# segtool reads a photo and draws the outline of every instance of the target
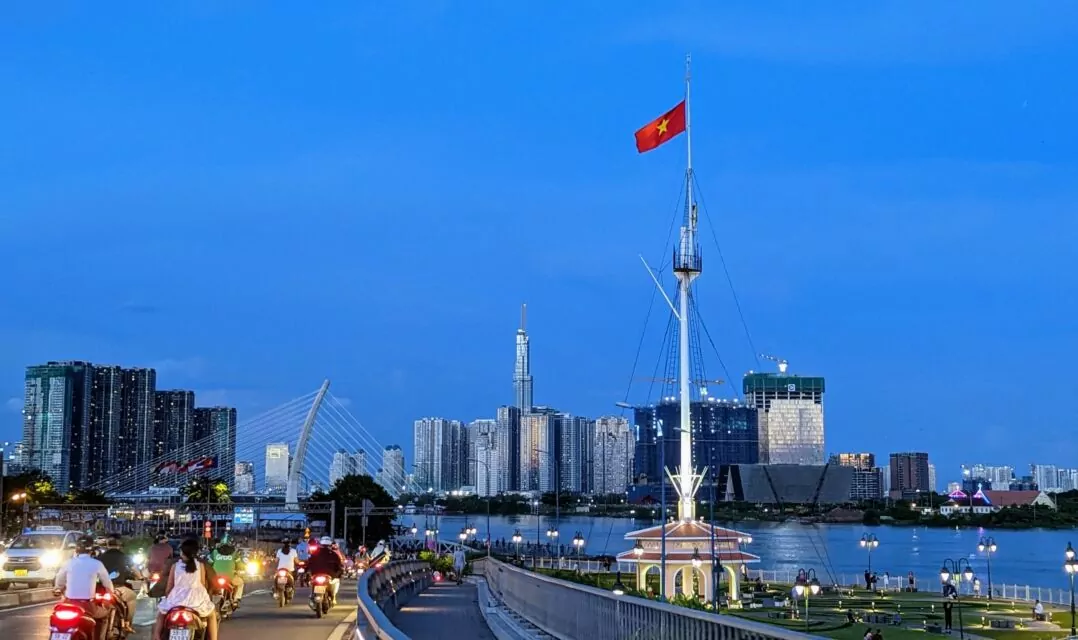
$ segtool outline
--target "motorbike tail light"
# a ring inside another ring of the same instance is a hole
[[[191,612],[185,609],[181,609],[173,612],[170,617],[170,622],[177,624],[189,625],[193,622],[194,618]]]
[[[103,593],[99,593],[95,594],[94,599],[101,602],[110,602],[112,599],[112,594],[109,592],[105,592]]]
[[[80,608],[68,605],[60,605],[55,608],[53,615],[54,619],[64,622],[70,622],[80,618],[83,612]]]
[[[315,578],[315,583],[321,585],[326,584],[327,580],[326,576],[325,576],[320,575]]]
[[[160,581],[160,574],[154,572],[151,576],[151,581],[156,582]]]
[[[222,588],[223,587],[227,584],[227,580],[223,577],[219,577],[217,580],[218,586],[219,584]]]

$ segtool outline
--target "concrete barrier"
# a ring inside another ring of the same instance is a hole
[[[32,589],[0,593],[0,610],[15,607],[42,603],[57,600],[52,594],[52,588],[43,588],[41,589]]]

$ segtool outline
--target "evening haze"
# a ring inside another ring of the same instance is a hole
[[[734,383],[713,391],[730,397],[762,351],[787,358],[793,373],[825,375],[827,452],[925,450],[947,480],[960,462],[1075,464],[1059,442],[1074,433],[1072,363],[1077,360],[1075,248],[1078,243],[1078,84],[1078,4],[833,2],[818,10],[795,3],[562,2],[326,2],[308,10],[284,2],[88,3],[25,4],[0,10],[0,287],[4,302],[0,323],[0,440],[19,438],[25,366],[66,359],[158,368],[158,388],[193,388],[199,403],[238,406],[240,421],[317,388],[324,377],[381,444],[401,443],[412,460],[412,420],[430,414],[471,421],[512,402],[513,341],[522,301],[527,303],[536,402],[587,417],[621,410],[654,288],[637,254],[663,269],[671,291],[669,228],[684,179],[684,137],[643,156],[635,152],[632,132],[682,99],[684,53],[693,55],[692,150],[704,208],[699,306]],[[635,376],[654,376],[667,317],[656,300]],[[745,336],[711,231],[715,231],[756,349]],[[703,345],[708,377],[728,378],[711,347]],[[636,383],[628,399],[647,402],[649,385]]]

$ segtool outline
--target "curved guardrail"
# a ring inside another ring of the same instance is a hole
[[[392,562],[364,572],[360,578],[357,587],[358,610],[356,638],[366,640],[409,640],[409,638],[395,627],[389,619],[389,615],[397,610],[404,602],[425,589],[433,582],[433,574],[429,563],[421,561],[407,560]]]
[[[617,640],[644,640],[674,638],[691,638],[695,640],[804,640],[816,636],[732,616],[713,614],[630,596],[619,596],[607,591],[538,574],[491,559],[483,559],[475,564],[481,566],[491,592],[508,608],[551,636],[562,639]]]

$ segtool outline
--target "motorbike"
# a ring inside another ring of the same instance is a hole
[[[163,596],[164,586],[162,582],[161,574],[156,572],[150,574],[144,584],[145,594],[147,598],[152,598],[155,606],[159,605]]]
[[[227,576],[218,576],[215,581],[214,595],[216,596],[216,606],[218,618],[221,621],[227,620],[236,611],[236,604],[233,596],[234,594],[231,581]]]
[[[287,570],[282,569],[277,572],[274,582],[273,593],[274,599],[277,601],[279,608],[289,604],[294,596],[294,587]]]
[[[302,561],[298,561],[296,564],[296,582],[298,587],[305,587],[310,586],[310,577],[306,570],[306,563]]]
[[[201,618],[196,611],[185,607],[175,607],[169,611],[165,617],[162,639],[167,640],[205,640],[207,629],[206,621]]]
[[[312,578],[313,585],[309,603],[310,608],[314,611],[317,619],[328,613],[332,606],[332,596],[329,576],[319,574]]]
[[[60,602],[54,608],[49,621],[50,633],[49,640],[95,640],[98,622],[81,606],[67,602]],[[93,601],[107,611],[107,616],[100,624],[106,625],[105,637],[109,640],[123,640],[127,637],[123,631],[113,593],[98,585]]]

